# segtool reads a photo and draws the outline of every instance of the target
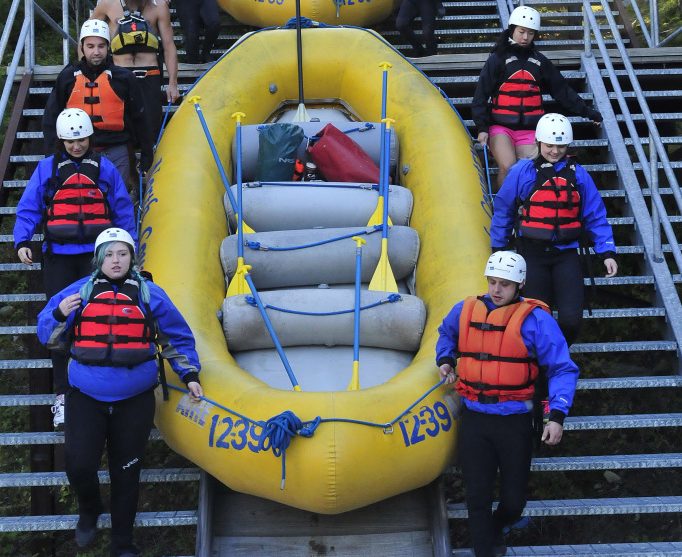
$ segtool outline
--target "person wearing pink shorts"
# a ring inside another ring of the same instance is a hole
[[[500,188],[510,168],[520,159],[536,158],[538,152],[535,137],[535,127],[544,113],[542,98],[543,93],[548,93],[569,113],[585,117],[599,125],[603,118],[598,111],[589,107],[569,85],[555,66],[535,48],[534,41],[540,29],[540,13],[529,6],[519,6],[510,15],[508,28],[502,32],[480,74],[472,104],[472,117],[478,131],[477,141],[488,146],[498,166],[497,185],[496,190]]]

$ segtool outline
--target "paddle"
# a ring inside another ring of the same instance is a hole
[[[265,308],[249,273],[252,267],[249,265],[244,265],[236,271],[241,275],[241,280],[247,283],[247,288],[250,288],[252,295],[266,327],[285,369],[295,391],[301,391],[301,388],[297,380],[282,346],[280,342]]]
[[[360,390],[359,375],[359,337],[360,333],[361,277],[362,245],[366,244],[365,240],[359,236],[353,236],[352,239],[356,244],[355,294],[354,317],[354,334],[353,357],[353,363],[352,376],[347,390]]]
[[[187,101],[194,105],[198,117],[202,126],[206,138],[212,153],[215,162],[232,208],[241,224],[240,228],[242,228],[244,233],[254,233],[255,231],[244,222],[243,219],[239,219],[240,213],[239,214],[237,203],[230,188],[230,184],[219,156],[201,108],[199,101],[201,97],[196,95],[189,98]]]
[[[295,0],[296,18],[296,30],[297,52],[298,76],[298,82],[299,102],[296,114],[293,120],[295,122],[307,122],[311,120],[308,114],[304,104],[303,77],[302,50],[301,13],[300,4],[300,0]]]
[[[383,62],[378,65],[382,70],[382,91],[381,122],[382,120],[380,139],[380,166],[383,162],[385,127],[384,119],[386,118],[387,106],[387,87],[388,69],[393,66],[387,62]],[[380,186],[379,191],[379,195],[376,208],[370,217],[368,222],[368,226],[373,226],[382,224],[383,216],[383,208],[385,200],[385,193]],[[392,227],[392,223],[389,216],[388,224]],[[380,168],[380,183],[383,170]]]
[[[237,150],[236,163],[237,199],[237,215],[238,219],[237,232],[237,267],[234,277],[230,282],[227,289],[227,296],[240,295],[246,294],[250,292],[249,287],[245,279],[245,273],[242,269],[245,267],[244,260],[243,224],[242,219],[243,198],[242,191],[242,150],[241,121],[246,115],[242,112],[235,112],[231,116],[236,122],[236,152]]]
[[[390,118],[384,118],[381,123],[385,125],[385,130],[384,149],[382,155],[382,171],[380,174],[380,189],[384,188],[384,195],[385,199],[383,209],[381,251],[380,258],[372,278],[369,285],[369,290],[375,291],[398,292],[398,288],[390,264],[388,257],[388,195],[389,191],[388,184],[388,172],[391,131],[391,126],[394,120]]]
[[[489,161],[488,152],[488,148],[487,144],[484,144],[483,147],[484,158],[486,174],[488,191],[488,195],[489,203],[492,205],[494,201],[494,195],[492,189],[490,175]]]

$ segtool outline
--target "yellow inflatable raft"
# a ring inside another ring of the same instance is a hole
[[[315,21],[335,25],[346,25],[369,26],[390,17],[397,0],[301,0],[301,15]],[[295,17],[295,0],[219,0],[219,5],[239,22],[257,27],[265,27],[285,24],[289,19]]]
[[[301,391],[271,387],[238,365],[229,350],[217,314],[226,296],[225,278],[218,253],[229,228],[221,201],[225,191],[193,105],[185,100],[172,119],[156,153],[154,172],[144,202],[139,255],[143,264],[179,307],[195,334],[202,366],[201,377],[207,400],[192,406],[174,374],[170,374],[170,401],[163,402],[158,392],[156,423],[169,446],[233,489],[318,513],[342,513],[425,485],[437,477],[452,459],[457,440],[450,389],[439,386],[434,354],[438,326],[455,301],[484,289],[481,272],[488,250],[484,228],[487,218],[481,206],[482,173],[469,136],[457,113],[423,74],[373,32],[356,28],[303,29],[303,61],[307,107],[335,102],[362,120],[381,121],[382,61],[390,62],[387,110],[400,141],[399,182],[411,191],[415,205],[409,225],[419,233],[420,251],[415,277],[416,292],[428,312],[422,337],[411,363],[388,380],[369,388],[308,392],[302,381]],[[235,126],[232,113],[245,112],[244,124],[263,122],[286,103],[297,105],[296,31],[277,29],[254,32],[240,41],[193,87],[225,168],[230,169]],[[311,437],[294,436],[285,454],[286,483],[282,484],[282,458],[258,447],[257,439],[264,421],[289,409],[305,423],[322,419]],[[330,361],[325,370],[350,376],[350,362]]]

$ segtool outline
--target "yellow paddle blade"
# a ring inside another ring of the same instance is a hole
[[[368,222],[367,226],[375,226],[382,225],[383,221],[384,203],[384,196],[380,195],[378,198],[377,205]],[[394,226],[389,215],[388,220],[388,226]]]
[[[297,106],[297,111],[292,121],[295,122],[307,122],[312,121],[303,103],[299,103],[298,108]]]
[[[242,233],[245,234],[250,234],[255,233],[255,229],[254,231],[246,222],[242,220]],[[235,216],[238,223],[239,216],[237,213]]]
[[[238,257],[237,264],[237,269],[234,276],[228,285],[226,296],[243,295],[251,293],[249,286],[245,279],[245,275],[251,267],[244,264],[244,260],[242,257]]]
[[[353,367],[352,376],[347,390],[351,391],[360,390],[359,373],[359,363],[356,359],[353,362]]]
[[[398,292],[398,288],[394,276],[388,257],[388,243],[387,238],[382,238],[382,246],[380,258],[372,278],[370,282],[368,290],[373,291]]]

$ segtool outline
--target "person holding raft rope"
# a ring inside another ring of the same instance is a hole
[[[113,225],[126,230],[135,238],[136,233],[133,207],[122,178],[112,162],[94,151],[93,128],[90,117],[80,108],[67,108],[60,113],[56,122],[56,134],[58,138],[53,154],[39,162],[26,187],[18,204],[13,234],[18,258],[23,264],[32,265],[36,259],[31,247],[32,236],[39,231],[45,233],[42,248],[42,268],[45,291],[48,299],[65,287],[90,272],[94,243],[99,233]],[[68,388],[67,371],[67,354],[52,350],[53,378],[56,397],[52,407],[54,428],[59,429],[64,425],[64,396]]]
[[[478,131],[477,141],[490,150],[498,165],[497,190],[501,186],[508,171],[517,159],[533,158],[537,152],[534,137],[535,126],[544,113],[542,99],[543,93],[548,93],[569,113],[580,115],[591,120],[598,126],[602,120],[602,116],[597,110],[590,108],[568,84],[556,67],[535,48],[535,40],[540,29],[540,12],[528,6],[518,6],[510,15],[508,28],[502,32],[479,77],[472,103],[472,117]]]
[[[94,272],[70,285],[52,297],[38,316],[38,338],[49,347],[69,345],[70,359],[68,368],[70,388],[66,395],[65,466],[68,479],[78,498],[79,518],[75,533],[78,548],[89,547],[95,541],[98,518],[102,511],[98,474],[102,453],[106,443],[111,484],[111,557],[133,557],[141,555],[133,544],[133,528],[139,493],[139,479],[143,456],[153,423],[155,408],[154,390],[158,383],[160,361],[156,362],[158,345],[160,353],[187,386],[189,399],[196,402],[204,395],[199,380],[200,366],[192,332],[180,313],[162,289],[142,277],[136,265],[134,242],[130,234],[119,228],[109,228],[101,233],[95,242]]]
[[[618,271],[612,228],[607,220],[605,206],[597,188],[587,171],[571,157],[566,154],[573,137],[572,127],[566,116],[551,113],[543,116],[537,124],[536,137],[539,153],[536,159],[521,161],[512,168],[496,197],[490,231],[492,251],[508,249],[514,232],[516,250],[525,257],[529,268],[529,277],[524,290],[528,296],[542,300],[558,311],[558,322],[569,346],[575,342],[582,323],[584,299],[584,277],[578,248],[584,249],[588,239],[594,246],[594,251],[603,261],[607,277],[613,277]]]
[[[557,445],[562,439],[564,419],[572,405],[578,377],[578,367],[571,359],[565,339],[544,302],[519,296],[526,282],[526,263],[523,257],[511,251],[501,251],[489,256],[484,272],[488,285],[488,292],[481,296],[471,296],[456,304],[442,322],[436,347],[436,359],[441,379],[454,385],[463,402],[458,442],[459,458],[463,473],[470,530],[475,557],[498,557],[506,554],[503,529],[519,520],[526,504],[533,440],[533,403],[535,384],[542,369],[549,382],[549,417],[542,430],[541,441],[549,445]],[[499,505],[493,513],[494,492],[498,470],[500,477]]]

